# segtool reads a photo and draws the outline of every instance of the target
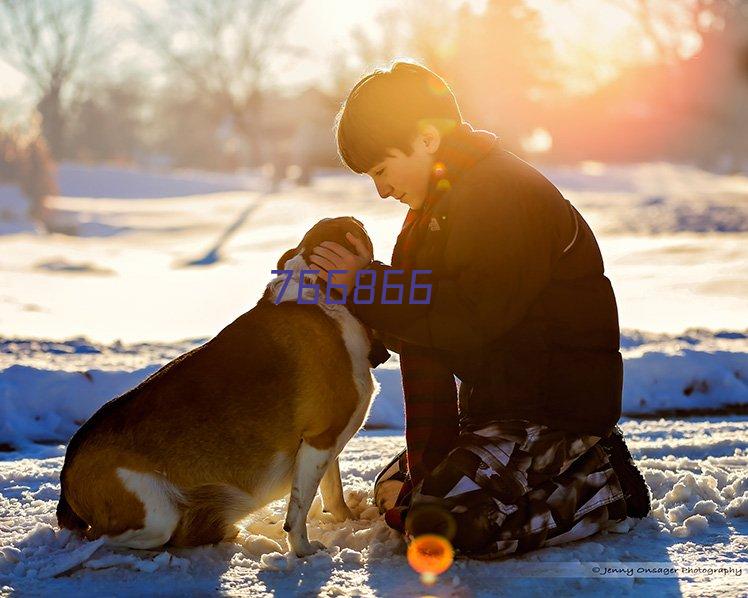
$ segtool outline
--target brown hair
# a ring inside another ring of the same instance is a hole
[[[433,124],[444,134],[463,122],[460,110],[454,95],[445,81],[426,67],[414,63],[397,61],[387,69],[378,69],[361,79],[352,89],[336,117],[335,130],[339,156],[350,169],[358,173],[365,173],[385,158],[388,148],[396,148],[408,155],[412,152],[411,142],[425,124]]]

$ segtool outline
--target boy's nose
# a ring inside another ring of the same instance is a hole
[[[378,193],[382,199],[386,198],[390,196],[393,190],[393,188],[389,185],[380,184],[375,182],[375,184]]]

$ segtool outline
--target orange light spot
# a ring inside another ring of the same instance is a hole
[[[448,179],[441,179],[437,182],[436,189],[442,191],[440,190],[448,191],[451,187],[451,185]]]
[[[427,85],[430,91],[435,95],[442,95],[447,92],[447,88],[444,84],[437,80],[428,80]]]
[[[436,580],[436,576],[445,572],[453,564],[454,553],[450,542],[441,536],[433,534],[424,534],[413,539],[408,547],[407,556],[408,561],[412,568],[421,575],[425,583],[432,583]]]

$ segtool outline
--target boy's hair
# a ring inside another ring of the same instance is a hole
[[[413,62],[393,62],[389,69],[378,69],[361,79],[352,89],[336,117],[335,129],[338,151],[341,160],[354,172],[365,173],[385,158],[389,148],[397,148],[409,156],[412,152],[412,141],[424,125],[433,124],[444,134],[463,122],[454,94],[443,79],[427,68]]]

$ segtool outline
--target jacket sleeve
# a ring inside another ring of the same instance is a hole
[[[347,298],[347,305],[356,316],[386,339],[393,337],[423,346],[430,346],[429,339],[410,331],[411,324],[425,319],[430,309],[433,298],[434,284],[433,277],[426,272],[409,269],[398,269],[378,261],[373,261],[365,270],[373,271],[373,275],[364,274],[361,279],[362,283],[358,297],[351,291]],[[411,291],[416,302],[428,300],[424,286],[431,286],[430,299],[427,303],[411,302]],[[382,303],[382,297],[394,303]],[[384,294],[386,281],[389,286]],[[417,285],[414,289],[413,282]]]
[[[479,185],[474,193],[463,195],[453,214],[450,233],[445,252],[456,273],[454,277],[435,280],[429,306],[371,304],[355,306],[356,315],[372,327],[412,343],[444,350],[459,351],[477,349],[499,338],[522,320],[530,306],[550,280],[553,263],[560,254],[557,227],[550,221],[551,215],[538,208],[539,199],[516,183],[499,193],[481,194]],[[381,273],[389,267],[380,263],[375,268]]]

